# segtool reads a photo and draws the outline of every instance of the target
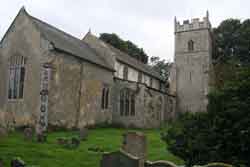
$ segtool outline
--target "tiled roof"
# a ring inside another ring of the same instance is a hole
[[[65,32],[60,30],[55,27],[44,22],[34,17],[29,15],[29,16],[35,24],[43,36],[48,40],[53,43],[53,44],[56,50],[57,49],[78,57],[107,69],[114,71],[113,67],[108,64],[103,58],[96,53],[94,49],[90,48],[85,42]]]
[[[110,50],[116,58],[119,61],[138,70],[139,71],[143,72],[148,75],[158,79],[164,81],[163,79],[158,72],[154,70],[148,65],[141,62],[136,59],[133,58],[127,54],[123,52],[118,49],[115,48],[109,44],[99,39],[94,35],[89,32],[89,34],[88,32],[84,38],[88,38],[95,41],[96,42],[87,42],[90,46],[90,48],[92,44],[93,45],[95,45],[99,43],[99,45],[105,47],[105,48]],[[93,46],[92,48],[96,48],[97,47]],[[84,39],[83,40],[84,42]]]

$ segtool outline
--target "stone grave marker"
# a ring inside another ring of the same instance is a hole
[[[24,136],[25,140],[32,140],[33,136],[33,129],[31,128],[25,128],[24,131]]]
[[[128,132],[125,134],[124,135],[122,149],[124,151],[134,156],[144,160],[146,159],[147,148],[147,144],[146,137],[143,133],[139,132]]]
[[[81,128],[79,131],[79,135],[81,142],[83,140],[87,140],[88,134],[88,129],[86,128]]]
[[[0,138],[3,137],[7,136],[7,130],[4,128],[0,127]]]
[[[4,160],[0,158],[0,167],[4,167],[3,161]]]

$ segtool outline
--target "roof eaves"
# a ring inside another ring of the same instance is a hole
[[[77,56],[67,51],[60,48],[54,46],[54,50],[60,52],[62,52],[75,57],[77,58],[85,61],[96,65],[110,71],[114,72],[116,71],[112,68],[109,68],[105,66],[99,64],[88,60],[89,59],[85,59],[82,57]]]

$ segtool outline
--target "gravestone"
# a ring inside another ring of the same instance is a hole
[[[79,131],[79,136],[81,141],[84,140],[86,140],[88,136],[88,129],[86,128],[81,128]]]
[[[116,152],[108,153],[104,153],[101,162],[101,167],[143,167],[141,166],[140,165],[140,160],[138,158],[128,154],[122,151],[118,151]]]
[[[25,128],[24,131],[24,138],[27,140],[32,140],[33,136],[33,129],[31,128]]]
[[[125,134],[124,135],[122,149],[124,151],[134,156],[140,158],[138,159],[146,160],[147,144],[146,137],[143,133],[139,132],[128,132]]]
[[[47,138],[46,132],[42,126],[41,127],[39,123],[36,128],[36,136],[37,142],[46,142]]]
[[[0,158],[0,167],[4,167],[3,161],[4,160]]]
[[[0,139],[2,137],[6,137],[7,135],[7,130],[4,128],[0,127]]]

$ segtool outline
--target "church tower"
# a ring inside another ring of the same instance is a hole
[[[210,79],[209,75],[211,66],[212,52],[211,25],[209,19],[209,15],[207,11],[206,17],[201,20],[195,18],[190,21],[186,20],[181,24],[175,19],[175,64],[174,66],[175,70],[175,74],[174,78],[175,82],[175,90],[177,98],[177,111],[182,112],[197,112],[206,111],[208,102],[207,96],[209,91],[209,85]]]

